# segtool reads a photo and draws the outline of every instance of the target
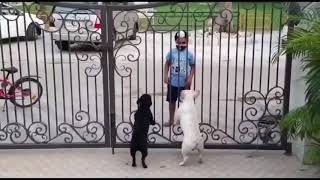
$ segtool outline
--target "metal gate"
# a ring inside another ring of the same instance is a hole
[[[168,120],[168,104],[165,100],[166,94],[166,86],[163,82],[163,67],[166,55],[175,45],[173,36],[176,31],[185,30],[189,33],[189,52],[193,53],[196,60],[196,73],[191,87],[202,91],[196,102],[201,123],[199,127],[206,140],[205,148],[270,149],[290,149],[285,136],[280,134],[279,125],[280,118],[288,111],[291,63],[291,57],[280,56],[281,60],[274,64],[271,61],[273,52],[278,51],[277,45],[281,44],[281,36],[287,34],[286,7],[283,3],[233,3],[224,9],[223,3],[151,3],[143,5],[121,5],[113,3],[44,3],[56,9],[49,11],[35,3],[28,4],[24,3],[14,8],[2,3],[0,8],[1,26],[0,39],[1,67],[16,66],[19,72],[9,76],[13,82],[22,77],[34,75],[44,88],[40,101],[31,107],[21,108],[13,105],[10,101],[11,97],[4,100],[4,109],[1,113],[0,148],[77,147],[127,147],[131,137],[134,113],[137,107],[135,102],[144,92],[152,95],[153,102],[152,111],[157,125],[150,127],[148,138],[151,147],[179,147],[184,134],[179,126],[166,127],[162,124]],[[2,84],[5,91],[11,86]]]
[[[175,31],[186,30],[189,35],[189,45],[187,50],[193,54],[196,60],[196,72],[192,87],[199,90],[202,94],[195,101],[201,122],[199,127],[206,140],[205,148],[267,149],[285,149],[289,152],[292,145],[287,143],[286,137],[280,133],[279,122],[283,114],[287,111],[289,92],[291,62],[291,57],[281,56],[277,63],[271,63],[273,53],[279,50],[282,36],[286,35],[288,31],[287,20],[287,7],[285,3],[228,3],[192,3],[180,3],[164,5],[119,6],[115,5],[107,7],[107,11],[118,12],[117,15],[122,14],[136,13],[136,19],[129,16],[121,21],[138,21],[138,30],[134,39],[122,34],[132,30],[128,24],[116,26],[116,15],[108,16],[107,22],[113,21],[116,32],[121,34],[114,36],[117,43],[113,43],[113,56],[109,63],[114,72],[110,70],[110,83],[112,138],[112,147],[127,147],[131,139],[132,128],[134,120],[133,115],[137,108],[136,101],[138,97],[145,93],[152,95],[153,102],[152,111],[156,122],[156,126],[150,126],[148,138],[151,147],[179,147],[182,140],[183,134],[179,126],[166,127],[162,125],[169,119],[168,104],[166,100],[167,86],[163,82],[165,57],[170,50],[175,47],[174,37]]]
[[[106,44],[105,21],[101,21],[101,29],[98,23],[100,10],[105,12],[105,6],[83,3],[49,3],[39,6],[39,4],[22,2],[15,5],[14,7],[7,3],[1,3],[0,12],[1,27],[0,38],[1,69],[14,66],[18,71],[8,76],[10,83],[16,84],[21,77],[33,77],[42,85],[42,92],[40,86],[29,86],[27,82],[21,89],[32,93],[39,90],[33,97],[37,95],[41,96],[38,102],[30,107],[19,107],[10,102],[15,98],[10,92],[11,85],[3,81],[8,73],[4,71],[0,75],[2,81],[1,102],[4,102],[3,111],[0,111],[1,122],[0,127],[0,148],[42,148],[65,147],[104,147],[109,146],[108,119],[108,100],[108,80],[108,74],[107,65],[105,46],[101,48],[100,44]],[[22,95],[23,102],[27,103],[28,99]],[[10,95],[10,97],[2,94]]]

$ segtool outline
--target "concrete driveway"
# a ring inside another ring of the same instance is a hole
[[[205,150],[203,164],[198,164],[196,154],[191,156],[186,166],[182,167],[178,165],[181,160],[180,149],[149,149],[149,154],[146,160],[148,167],[147,169],[143,169],[140,162],[141,154],[137,152],[137,167],[131,167],[131,158],[129,153],[129,149],[116,149],[114,155],[111,154],[111,149],[67,149],[7,150],[0,150],[0,177],[35,178],[43,177],[46,178],[60,178],[64,177],[71,178],[92,178],[94,177],[121,178],[218,178],[313,178],[320,177],[320,172],[316,167],[301,165],[298,161],[295,156],[287,156],[283,155],[283,151],[227,150]]]

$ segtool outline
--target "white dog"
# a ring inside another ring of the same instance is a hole
[[[186,90],[182,90],[181,93],[180,98],[182,101],[179,108],[176,112],[174,118],[175,124],[180,124],[184,135],[183,138],[182,147],[182,151],[183,161],[178,165],[182,166],[185,164],[189,157],[189,155],[193,150],[197,150],[199,154],[199,163],[202,163],[202,154],[204,147],[204,142],[199,129],[199,124],[200,122],[197,116],[196,106],[195,106],[194,102],[194,98],[198,97],[200,92],[201,91]]]

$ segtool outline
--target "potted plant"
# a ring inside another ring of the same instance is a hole
[[[280,124],[281,130],[287,133],[288,137],[305,139],[306,138],[310,141],[309,145],[311,146],[309,156],[308,158],[314,161],[310,163],[320,163],[320,14],[319,10],[312,9],[307,12],[303,12],[293,15],[289,15],[288,21],[289,27],[289,33],[284,39],[279,52],[274,55],[273,60],[275,61],[279,60],[279,55],[292,54],[292,57],[301,60],[302,70],[305,74],[304,78],[306,85],[306,89],[305,93],[306,103],[301,107],[294,109],[284,116]],[[290,22],[292,24],[298,21],[303,22],[304,26],[298,26],[293,29],[290,28]],[[292,14],[289,7],[289,14]]]

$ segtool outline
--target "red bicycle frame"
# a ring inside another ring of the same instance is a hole
[[[31,92],[29,91],[24,91],[20,88],[22,87],[18,87],[15,89],[19,91],[17,92],[16,90],[14,94],[9,94],[9,92],[6,92],[6,88],[3,87],[7,87],[9,85],[11,88],[14,84],[9,81],[8,78],[8,74],[7,77],[4,79],[2,79],[0,78],[1,87],[0,92],[0,99],[8,99],[20,97],[30,96],[31,94]]]

